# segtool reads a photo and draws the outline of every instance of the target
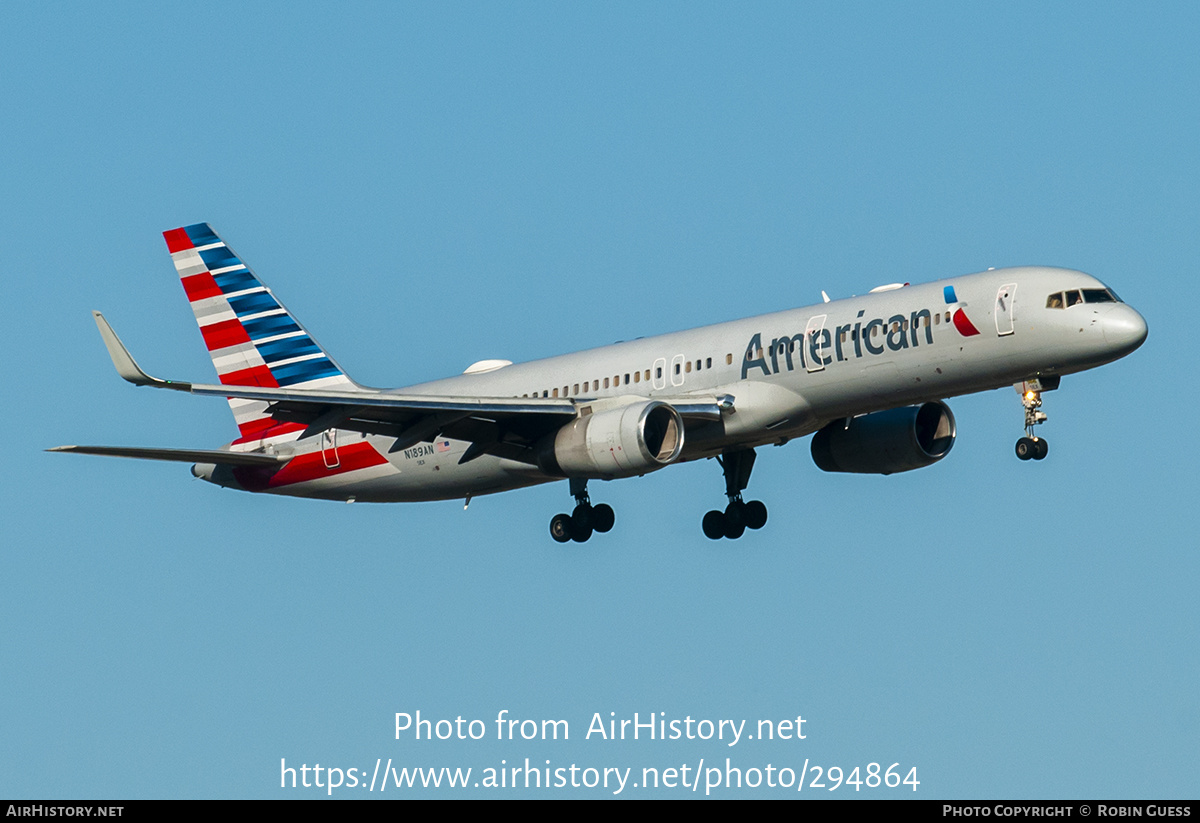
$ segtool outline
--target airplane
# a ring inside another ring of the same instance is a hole
[[[1149,333],[1144,318],[1098,279],[1079,271],[1048,267],[999,268],[919,285],[889,283],[857,296],[808,306],[521,363],[497,359],[478,361],[457,376],[396,389],[369,388],[353,381],[207,222],[164,231],[167,246],[220,381],[217,385],[158,379],[142,370],[100,312],[92,313],[118,374],[132,384],[227,398],[241,436],[218,450],[63,445],[49,451],[189,462],[193,475],[218,486],[246,491],[351,502],[391,502],[463,499],[566,479],[576,506],[550,520],[553,540],[581,542],[613,528],[616,515],[609,504],[591,504],[587,482],[639,476],[679,463],[714,457],[723,470],[727,505],[702,516],[702,531],[709,539],[736,539],[768,521],[764,502],[743,500],[759,448],[811,435],[811,457],[821,470],[884,475],[928,466],[947,456],[956,438],[956,421],[945,399],[1012,385],[1021,396],[1025,432],[1015,445],[1018,459],[1040,461],[1048,455],[1047,441],[1034,433],[1046,419],[1041,394],[1058,388],[1063,376],[1107,364],[1138,349]]]

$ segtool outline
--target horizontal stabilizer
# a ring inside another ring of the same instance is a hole
[[[291,458],[257,453],[243,453],[220,450],[196,450],[149,448],[66,445],[49,449],[47,451],[170,461],[193,463],[204,463],[240,466],[260,466],[277,467]]]

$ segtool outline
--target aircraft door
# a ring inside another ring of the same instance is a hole
[[[824,370],[825,340],[826,335],[824,325],[828,315],[819,315],[810,318],[806,328],[805,339],[804,361],[808,372],[813,373]]]
[[[656,390],[661,390],[665,388],[666,382],[666,362],[665,358],[660,358],[655,361],[652,374],[653,380],[653,388]]]
[[[998,336],[1006,336],[1014,333],[1014,315],[1015,293],[1018,284],[1004,284],[999,289],[996,297],[995,310],[995,321]]]
[[[322,434],[321,439],[322,455],[326,469],[334,469],[341,465],[337,450],[337,444],[336,429],[326,429]]]

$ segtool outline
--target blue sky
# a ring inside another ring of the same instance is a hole
[[[27,5],[8,8],[0,53],[0,138],[5,149],[0,220],[9,448],[1,498],[6,595],[0,605],[0,795],[36,797],[313,797],[322,791],[279,789],[280,762],[371,770],[377,759],[412,766],[536,765],[634,768],[708,764],[917,767],[920,798],[1194,797],[1198,734],[1195,370],[1190,320],[1198,239],[1200,14],[1193,4],[796,4],[222,5]],[[479,358],[527,359],[864,292],[879,283],[931,280],[1003,265],[1048,264],[1084,269],[1106,281],[1147,317],[1151,335],[1140,351],[1045,395],[1051,458],[1034,466],[1013,457],[1022,411],[1011,389],[952,400],[959,441],[942,464],[891,478],[824,475],[812,465],[806,442],[761,451],[749,492],[771,509],[769,526],[736,542],[705,540],[699,518],[723,501],[720,469],[709,460],[591,489],[618,511],[615,531],[581,546],[552,543],[546,524],[571,502],[564,483],[461,503],[355,506],[241,495],[193,481],[186,466],[44,454],[62,442],[214,448],[235,436],[224,402],[132,388],[115,377],[88,312],[101,308],[149,372],[207,382],[212,371],[159,232],[210,221],[360,383],[395,386],[456,373]],[[585,741],[593,713],[719,719],[805,718],[805,741]],[[567,719],[570,741],[396,741],[396,711],[431,717]],[[536,796],[611,796],[611,790],[579,788]],[[788,796],[784,790],[744,789],[713,796]]]

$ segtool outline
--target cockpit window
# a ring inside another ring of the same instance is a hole
[[[1084,289],[1083,294],[1085,303],[1094,303],[1117,302],[1114,295],[1108,289]]]
[[[1059,309],[1067,308],[1083,303],[1093,303],[1124,302],[1110,289],[1103,288],[1099,289],[1085,289],[1054,293],[1048,296],[1046,303],[1046,308]]]

